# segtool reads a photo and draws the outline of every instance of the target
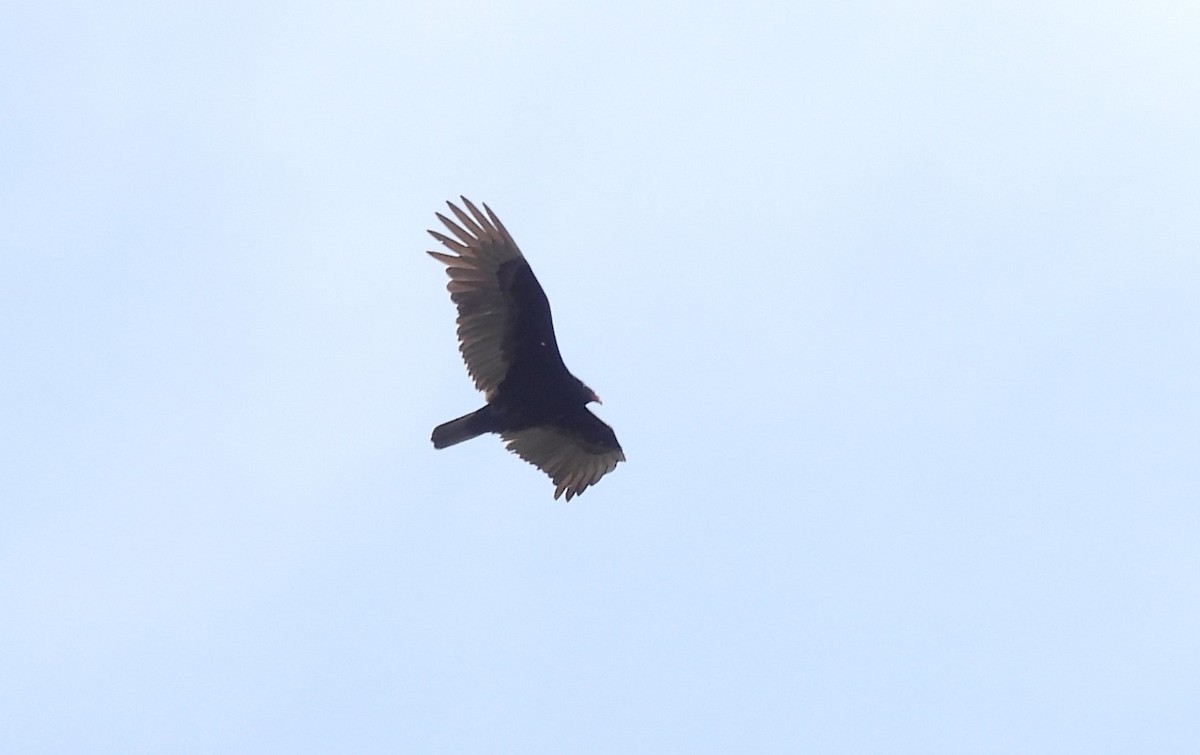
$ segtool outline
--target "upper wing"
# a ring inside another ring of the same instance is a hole
[[[461,198],[470,215],[451,203],[447,204],[461,226],[438,212],[437,216],[455,238],[430,230],[432,236],[457,255],[429,251],[430,255],[447,265],[447,272],[451,279],[447,286],[459,312],[457,320],[460,348],[469,373],[480,390],[490,399],[516,360],[527,360],[562,367],[554,333],[548,300],[512,237],[492,211],[484,204],[486,215],[467,199]]]
[[[625,456],[611,428],[585,408],[579,408],[553,424],[542,425],[523,430],[502,433],[508,448],[549,475],[556,486],[554,498],[558,499],[565,490],[568,501],[599,481],[603,475],[614,470],[618,463],[625,460]]]

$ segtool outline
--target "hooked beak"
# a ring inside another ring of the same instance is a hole
[[[591,393],[591,401],[596,403],[602,405],[603,403],[600,397],[593,391]]]

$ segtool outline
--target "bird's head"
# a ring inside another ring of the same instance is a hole
[[[603,403],[599,396],[589,387],[581,381],[576,380],[578,387],[578,395],[585,405],[594,402],[601,405]]]

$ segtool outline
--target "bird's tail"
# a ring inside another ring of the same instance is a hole
[[[435,447],[439,449],[454,445],[494,430],[491,414],[488,405],[476,411],[437,426],[432,433],[432,441]]]

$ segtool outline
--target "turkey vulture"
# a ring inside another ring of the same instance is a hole
[[[555,500],[565,492],[568,500],[584,491],[626,459],[612,429],[585,408],[591,402],[602,403],[593,391],[568,371],[559,353],[547,297],[508,231],[487,205],[483,205],[486,215],[465,197],[461,198],[470,215],[451,202],[447,203],[458,224],[437,212],[437,217],[454,238],[432,230],[428,232],[454,254],[427,252],[446,266],[450,280],[447,287],[458,310],[457,329],[461,353],[476,387],[485,394],[487,404],[478,410],[435,427],[431,436],[435,448],[441,449],[487,433],[499,433],[509,449],[547,474],[555,485]]]

